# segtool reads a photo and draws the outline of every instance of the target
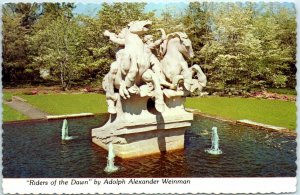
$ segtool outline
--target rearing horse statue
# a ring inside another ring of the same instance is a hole
[[[189,68],[185,58],[190,58],[194,56],[194,54],[192,46],[191,41],[185,33],[180,32],[176,32],[167,35],[168,38],[162,44],[160,49],[161,55],[163,57],[161,61],[163,73],[165,74],[167,81],[173,83],[173,85],[178,85],[179,81],[183,81],[183,85],[186,91],[192,92],[197,89],[202,90],[206,85],[207,80],[205,75],[201,69],[199,65],[195,64]],[[197,75],[197,79],[194,78],[195,75]]]
[[[103,87],[106,92],[106,95],[108,107],[108,112],[112,114],[116,114],[116,105],[117,95],[114,89],[118,89],[119,95],[124,99],[130,98],[130,94],[139,93],[139,86],[145,82],[152,82],[154,87],[155,101],[155,108],[160,112],[164,112],[164,107],[163,94],[158,76],[150,69],[150,56],[145,51],[145,44],[140,37],[149,30],[149,28],[152,22],[147,20],[145,21],[134,21],[129,23],[127,27],[123,28],[119,34],[112,33],[106,30],[104,33],[104,35],[109,37],[111,41],[125,47],[118,51],[116,57],[116,61],[112,63],[109,73],[104,77],[103,83]]]

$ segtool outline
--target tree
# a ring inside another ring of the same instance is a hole
[[[278,24],[279,18],[274,17],[279,13],[271,14],[266,7],[262,11],[257,9],[257,4],[235,4],[227,3],[225,4],[219,4],[214,6],[214,11],[210,10],[211,18],[210,28],[212,29],[212,39],[201,49],[200,53],[207,56],[206,62],[209,67],[207,71],[210,85],[214,90],[221,90],[226,93],[232,91],[237,92],[248,91],[253,88],[278,87],[285,87],[288,78],[285,72],[288,70],[287,64],[292,62],[290,46],[283,46],[282,41],[283,34],[279,34],[282,27]],[[284,32],[291,32],[292,27]],[[279,10],[283,9],[279,5]],[[259,6],[265,6],[262,4]]]
[[[276,30],[276,39],[280,41],[279,42],[280,48],[284,49],[286,54],[286,58],[285,62],[287,66],[287,69],[284,69],[283,72],[287,77],[286,87],[295,88],[296,84],[296,70],[297,72],[296,65],[296,21],[295,8],[288,9],[284,7],[281,7],[277,5],[278,9],[277,13],[273,13],[273,17],[275,17],[278,28]]]
[[[189,64],[200,64],[208,78],[208,87],[211,91],[238,92],[248,91],[254,88],[279,87],[295,87],[296,63],[296,32],[295,9],[276,3],[211,3],[191,2],[185,11],[178,13],[171,7],[167,7],[158,18],[153,12],[144,12],[146,3],[103,3],[96,17],[84,16],[74,17],[73,13],[74,3],[57,3],[27,4],[21,3],[15,4],[11,3],[3,5],[3,83],[26,81],[32,82],[40,79],[39,74],[40,69],[49,69],[52,81],[59,81],[64,89],[70,87],[72,83],[85,84],[102,80],[103,76],[109,71],[110,65],[115,59],[115,54],[119,46],[111,42],[102,34],[106,30],[117,33],[129,23],[134,20],[153,20],[152,30],[148,32],[157,38],[161,36],[159,28],[163,28],[168,33],[179,31],[186,31],[193,44],[195,57],[188,60]]]
[[[71,4],[44,4],[45,14],[34,27],[35,31],[34,35],[30,37],[30,41],[32,44],[32,51],[33,65],[38,68],[49,69],[52,77],[55,81],[59,78],[63,91],[69,88],[74,80],[81,78],[81,72],[86,66],[85,62],[87,53],[82,50],[83,40],[84,33],[77,19],[72,16],[72,9],[75,7]],[[48,24],[43,27],[42,26],[46,23]]]
[[[60,78],[61,85],[63,90],[65,90],[69,88],[73,81],[80,78],[80,71],[85,67],[84,58],[85,53],[82,52],[81,46],[83,43],[83,35],[82,30],[75,19],[69,19],[62,16],[53,21],[47,25],[44,29],[37,32],[32,38],[32,42],[36,44],[35,47],[38,48],[38,55],[34,57],[34,64],[39,67],[51,69],[51,74],[56,81],[56,78]]]
[[[82,48],[88,53],[88,57],[90,61],[89,68],[85,71],[88,73],[86,78],[101,80],[108,71],[109,71],[110,65],[115,59],[115,53],[118,49],[119,46],[110,42],[103,34],[104,30],[109,30],[112,32],[119,33],[122,28],[126,27],[129,22],[136,20],[145,20],[153,18],[154,13],[145,13],[144,10],[146,3],[115,3],[109,4],[104,2],[101,9],[98,14],[96,18],[84,17],[80,17],[81,24],[83,28],[84,38],[84,44]]]
[[[263,52],[261,64],[264,71],[263,76],[266,82],[266,86],[273,87],[286,87],[288,79],[291,80],[295,80],[295,70],[293,70],[295,63],[296,33],[295,14],[294,14],[286,8],[279,5],[281,4],[275,4],[271,3],[269,4],[265,4],[265,12],[264,12],[256,17],[254,22],[254,26],[256,30],[256,35],[261,42]]]
[[[8,3],[3,6],[3,33],[4,37],[3,44],[3,79],[4,83],[21,83],[25,81],[32,83],[40,79],[39,74],[39,68],[33,61],[38,54],[39,48],[35,46],[39,43],[33,42],[32,36],[35,36],[37,32],[44,29],[50,23],[63,13],[68,17],[72,17],[72,12],[73,4],[67,3],[57,4],[49,3],[38,4],[36,3]]]
[[[201,53],[200,51],[203,47],[205,45],[210,41],[212,40],[211,30],[210,23],[210,14],[208,8],[209,8],[209,4],[207,2],[203,3],[197,2],[191,2],[186,10],[184,15],[181,17],[181,21],[185,27],[185,30],[191,40],[193,44],[193,48],[195,51],[195,56],[193,59],[193,63],[202,64],[206,65],[206,54]]]
[[[3,57],[3,83],[18,83],[18,81],[23,80],[23,81],[34,80],[31,67],[27,65],[31,63],[29,55],[29,43],[27,39],[32,33],[32,26],[39,16],[40,16],[38,12],[39,5],[35,3],[33,4],[17,3],[19,4],[8,3],[3,6]]]

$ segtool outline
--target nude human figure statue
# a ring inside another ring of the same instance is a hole
[[[116,113],[115,107],[115,103],[116,99],[114,92],[114,87],[118,88],[120,96],[124,99],[130,98],[130,93],[138,93],[139,91],[138,87],[144,82],[152,82],[154,86],[155,93],[155,107],[159,112],[163,112],[164,108],[163,93],[160,87],[160,83],[158,78],[156,74],[150,68],[150,60],[151,56],[146,51],[144,43],[140,37],[147,31],[152,22],[150,21],[133,21],[128,24],[128,27],[122,29],[122,31],[118,34],[112,33],[106,30],[104,33],[104,35],[109,37],[111,41],[120,45],[124,45],[124,49],[117,58],[116,62],[112,63],[111,68],[105,79],[103,84],[105,91],[106,89],[107,103],[109,108],[108,111],[113,114]]]
[[[104,33],[111,41],[123,47],[116,54],[116,60],[111,65],[109,73],[105,77],[103,81],[103,87],[106,92],[106,96],[108,107],[108,112],[112,114],[116,114],[116,102],[119,97],[126,99],[130,98],[132,94],[139,94],[143,96],[147,95],[155,99],[155,107],[158,112],[164,112],[165,106],[164,99],[164,95],[168,98],[175,96],[183,96],[197,89],[201,90],[206,84],[206,78],[199,65],[196,64],[189,68],[185,58],[189,58],[194,56],[192,45],[190,40],[186,34],[182,32],[171,33],[167,35],[163,29],[159,29],[162,35],[160,39],[154,41],[152,35],[145,35],[152,23],[151,21],[134,21],[129,23],[127,27],[123,28],[119,34],[112,33],[107,30]],[[161,61],[155,54],[155,50],[160,46],[160,51]],[[197,74],[197,79],[193,77]]]

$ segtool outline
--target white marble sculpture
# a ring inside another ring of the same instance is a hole
[[[118,156],[126,158],[154,153],[159,151],[183,148],[184,133],[193,117],[191,113],[185,112],[183,104],[186,96],[197,89],[201,91],[206,85],[206,78],[199,65],[196,64],[189,67],[185,59],[194,56],[192,45],[191,41],[185,33],[181,32],[175,32],[167,35],[163,29],[158,29],[161,33],[161,38],[155,41],[152,35],[147,34],[151,26],[152,21],[135,21],[131,22],[117,34],[107,30],[103,33],[111,41],[123,47],[116,54],[116,60],[111,65],[110,70],[103,80],[103,89],[105,90],[108,107],[108,111],[111,115],[109,120],[103,127],[97,128],[92,130],[93,141],[105,149],[109,142],[116,144],[114,147]],[[161,142],[162,137],[173,140],[171,144]],[[167,133],[163,132],[168,129]],[[156,137],[156,141],[152,140]]]
[[[152,96],[155,98],[155,107],[158,112],[164,112],[164,104],[163,91],[166,97],[177,96],[185,96],[197,89],[201,90],[206,84],[206,78],[199,65],[195,64],[189,68],[185,58],[189,58],[194,56],[192,45],[190,40],[185,33],[177,32],[166,35],[163,29],[159,29],[162,33],[162,38],[153,43],[153,35],[145,35],[152,23],[151,21],[132,21],[118,34],[112,33],[107,30],[103,33],[113,42],[125,47],[116,53],[116,61],[112,63],[109,73],[105,77],[103,81],[103,87],[106,93],[108,108],[108,112],[112,114],[116,114],[116,103],[118,96],[124,99],[130,98],[132,94],[138,94]],[[161,62],[158,58],[152,51],[160,47]],[[195,74],[197,75],[197,79],[194,79]]]

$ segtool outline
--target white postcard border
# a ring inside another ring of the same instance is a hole
[[[110,184],[96,185],[92,184],[84,185],[60,185],[52,186],[50,183],[56,180],[57,182],[61,180],[67,181],[71,183],[72,179],[79,181],[85,181],[90,179],[100,181],[103,183],[106,179],[110,180],[111,178],[45,178],[17,178],[19,179],[5,178],[1,175],[2,184],[0,187],[0,194],[51,194],[55,193],[60,194],[66,193],[69,194],[93,194],[97,193],[101,194],[108,193],[120,194],[129,193],[168,193],[166,194],[175,193],[179,194],[194,193],[213,193],[217,194],[224,193],[231,193],[235,194],[240,193],[296,193],[297,188],[300,184],[296,182],[299,175],[299,169],[297,169],[297,177],[288,177],[252,178],[168,178],[178,180],[182,179],[185,180],[187,179],[191,181],[191,184],[164,184],[160,183],[155,185],[149,184],[132,184],[122,185]],[[291,2],[295,3],[297,15],[297,49],[299,52],[300,42],[300,2],[297,0],[247,0],[251,2]],[[0,3],[1,7],[4,3],[13,2],[46,2],[43,0],[4,0]],[[42,181],[48,181],[50,185],[43,185],[39,186],[35,185],[30,186],[27,180]],[[63,2],[90,3],[100,3],[104,1],[90,0],[83,1],[81,0],[66,0]],[[210,0],[216,2],[236,2],[240,0]],[[157,179],[161,181],[164,178],[134,178],[138,180],[146,180]],[[143,2],[165,2],[168,0],[145,0]],[[297,111],[297,125],[300,122],[299,111]],[[299,97],[297,97],[297,109],[300,106]],[[130,1],[137,1],[135,0],[113,0],[123,2]],[[297,83],[300,81],[299,70],[297,76]],[[299,61],[300,53],[297,51],[297,61]],[[57,2],[57,0],[47,0],[47,2]],[[170,0],[170,2],[177,2],[183,0]],[[297,92],[299,93],[300,88],[297,84]],[[300,152],[298,143],[297,156]],[[0,31],[2,28],[2,21],[0,21]],[[131,178],[125,178],[127,183]],[[124,178],[113,178],[115,180]],[[2,40],[2,35],[0,35],[0,40]],[[0,53],[2,53],[2,48],[0,48]],[[0,56],[0,62],[2,62],[2,58]],[[2,121],[2,116],[0,116],[0,121]],[[2,146],[2,137],[0,143]],[[1,171],[4,169],[1,165]],[[297,143],[300,139],[298,136]],[[1,128],[1,133],[4,133]],[[297,158],[297,165],[299,164]],[[2,112],[2,106],[0,109]],[[297,133],[299,128],[297,127]]]
[[[123,193],[171,193],[176,193],[180,194],[187,193],[219,193],[261,193],[291,193],[296,192],[296,187],[297,181],[296,177],[275,177],[271,178],[55,178],[47,179],[41,178],[13,179],[3,178],[3,189],[5,194],[38,194],[42,193],[47,194],[51,193],[64,194],[62,193],[74,194],[78,194],[82,193],[87,194],[96,194],[112,193],[116,194]],[[170,183],[175,182],[180,182],[183,184],[167,184],[162,181],[166,179],[169,179]],[[116,184],[118,180],[120,184]],[[110,182],[115,184],[107,184]],[[154,184],[149,184],[150,181]]]

